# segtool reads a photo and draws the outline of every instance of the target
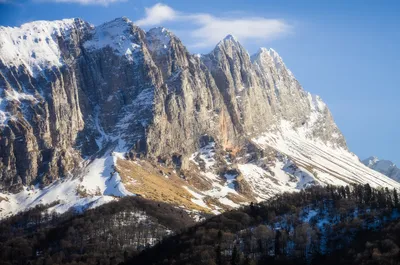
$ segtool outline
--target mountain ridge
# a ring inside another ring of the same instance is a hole
[[[375,186],[399,187],[396,183],[362,165],[348,150],[344,137],[336,125],[328,108],[320,98],[305,91],[275,51],[263,49],[251,57],[239,42],[230,37],[221,40],[211,52],[200,57],[190,54],[178,37],[164,28],[155,28],[145,32],[127,18],[119,18],[95,27],[79,19],[68,20],[71,24],[62,28],[57,28],[61,22],[36,22],[16,28],[0,28],[2,39],[0,46],[0,129],[3,135],[0,140],[0,187],[5,198],[0,203],[2,214],[12,213],[38,204],[61,200],[60,210],[96,200],[110,201],[117,197],[136,194],[156,200],[168,201],[192,209],[217,212],[236,207],[254,200],[260,201],[283,191],[295,191],[310,185],[361,183],[371,182]],[[15,58],[2,56],[12,49]],[[161,186],[166,188],[162,194],[153,191]],[[46,54],[52,55],[48,61]]]

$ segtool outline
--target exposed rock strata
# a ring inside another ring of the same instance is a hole
[[[250,137],[271,129],[282,120],[291,121],[295,127],[306,127],[308,137],[328,142],[335,146],[346,148],[345,140],[335,124],[328,109],[320,99],[305,92],[275,51],[262,48],[257,54],[250,56],[237,40],[230,36],[221,41],[210,54],[199,56],[192,55],[174,34],[163,28],[157,28],[145,32],[124,17],[95,27],[79,19],[50,22],[35,22],[24,25],[20,28],[0,28],[0,185],[2,190],[17,191],[24,185],[39,184],[45,185],[73,173],[83,159],[94,155],[109,144],[117,142],[118,148],[130,152],[131,157],[142,157],[184,170],[189,169],[189,157],[200,147],[205,136],[211,137],[222,151],[237,152],[247,147]],[[243,182],[242,189],[248,189]]]

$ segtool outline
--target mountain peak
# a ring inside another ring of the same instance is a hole
[[[90,40],[89,40],[84,43],[84,47],[89,50],[94,50],[103,48],[108,46],[120,54],[131,54],[134,49],[138,47],[132,34],[132,30],[137,27],[128,18],[124,17],[120,17],[95,27]]]
[[[280,56],[274,49],[270,48],[260,47],[257,53],[256,53],[251,56],[251,60],[252,62],[261,66],[273,66],[279,71],[285,69],[288,71],[289,75],[293,77],[294,78],[293,74],[287,69],[284,63],[282,58]]]
[[[113,20],[106,22],[98,26],[95,27],[98,28],[103,29],[110,28],[116,28],[118,27],[125,28],[130,25],[133,25],[133,22],[126,17],[118,17]]]
[[[161,51],[168,48],[171,40],[174,36],[172,32],[167,29],[163,27],[156,27],[151,29],[146,33],[147,39],[149,42],[149,46],[148,48],[153,51],[157,50]]]
[[[166,28],[162,27],[154,27],[156,28],[152,28],[146,33],[149,37],[150,36],[160,39],[168,39],[169,42],[170,38],[174,36],[174,35],[171,31]]]
[[[270,48],[269,49],[264,47],[260,47],[258,51],[251,57],[254,58],[254,59],[260,56],[268,56],[277,61],[283,62],[283,61],[279,54],[274,49]]]
[[[152,28],[147,32],[151,33],[149,32],[157,33],[172,34],[171,31],[170,32],[167,28],[163,27],[155,27],[153,28]]]
[[[226,46],[241,46],[241,45],[237,39],[231,34],[229,34],[217,44],[217,47]]]
[[[380,160],[377,156],[372,156],[362,161],[362,163],[368,167],[385,175],[395,180],[400,182],[400,170],[392,161],[388,160]]]
[[[375,163],[379,162],[379,158],[376,156],[371,156],[366,159],[362,161],[365,165],[368,165],[366,166],[377,164]]]
[[[23,65],[32,77],[50,66],[58,66],[62,65],[61,53],[58,47],[57,37],[62,37],[68,40],[72,29],[79,31],[84,31],[91,26],[84,21],[78,18],[49,21],[40,20],[23,24],[19,27],[0,27],[0,37],[1,43],[0,48],[0,52],[2,63],[9,67],[12,66],[19,67]]]
[[[124,16],[94,27],[86,23],[66,23],[44,22],[26,29],[16,28],[0,28],[0,126],[1,136],[0,161],[8,161],[0,169],[0,189],[19,193],[0,194],[3,199],[0,206],[0,216],[42,203],[46,204],[59,200],[65,212],[71,205],[87,204],[99,196],[123,196],[135,193],[151,199],[173,201],[189,209],[216,211],[239,207],[243,203],[267,199],[279,192],[290,192],[313,185],[360,183],[368,183],[372,186],[400,187],[400,184],[362,165],[357,157],[347,151],[346,144],[329,111],[321,100],[306,93],[284,65],[278,54],[272,49],[261,48],[256,62],[252,63],[246,49],[231,34],[222,40],[212,52],[197,59],[190,55],[183,43],[167,29],[160,27],[145,32]],[[171,190],[169,197],[162,196],[152,180],[144,182],[143,176],[156,180],[158,185]],[[179,172],[187,172],[192,181],[182,178]],[[30,187],[37,183],[44,186],[54,183],[50,188]],[[37,76],[29,77],[29,71],[36,71]],[[87,197],[81,199],[83,188]]]
[[[237,40],[232,34],[228,34],[223,40],[225,41],[229,41],[228,40],[237,42]]]
[[[268,49],[264,47],[260,47],[257,53],[261,54],[265,53],[269,53],[269,49]]]

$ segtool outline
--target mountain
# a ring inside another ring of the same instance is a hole
[[[285,65],[275,50],[262,48],[251,57],[243,46],[231,35],[220,41],[208,55],[191,55],[176,35],[164,28],[155,28],[145,32],[127,18],[119,18],[95,27],[80,19],[31,22],[16,28],[0,27],[0,201],[1,217],[38,205],[59,202],[50,209],[61,214],[72,207],[78,209],[97,206],[128,195],[139,195],[149,199],[178,205],[192,211],[218,213],[254,201],[262,201],[284,191],[296,191],[312,185],[368,183],[373,187],[383,186],[399,188],[400,184],[365,166],[351,153],[326,104],[318,97],[306,92]]]
[[[379,172],[383,174],[396,181],[400,182],[400,169],[392,162],[388,160],[380,160],[376,157],[372,156],[362,161],[362,163],[370,168]]]

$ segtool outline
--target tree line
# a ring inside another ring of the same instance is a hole
[[[308,188],[297,193],[285,193],[277,196],[261,204],[255,204],[210,218],[203,223],[189,228],[180,234],[166,238],[155,246],[140,253],[125,264],[213,264],[217,265],[278,264],[324,264],[322,260],[328,260],[332,254],[345,250],[354,244],[364,245],[365,241],[360,241],[360,235],[366,231],[378,233],[400,218],[400,208],[397,191],[387,189],[373,189],[368,184],[340,187],[332,186]],[[395,240],[390,242],[395,250],[399,243]],[[391,264],[399,264],[393,259]],[[350,259],[352,264],[356,259]]]
[[[0,221],[0,264],[38,264],[42,265],[53,264],[198,264],[224,265],[293,264],[399,264],[400,207],[397,190],[381,189],[373,189],[367,184],[341,187],[328,185],[324,187],[316,186],[294,193],[282,193],[262,203],[256,203],[209,218],[201,223],[195,223],[190,215],[179,207],[138,197],[128,197],[79,214],[72,210],[61,215],[47,211],[52,205],[41,206]]]
[[[38,206],[30,210],[11,217],[0,222],[0,264],[39,264],[43,265],[58,264],[119,264],[142,250],[150,247],[169,235],[176,233],[183,228],[194,224],[193,219],[183,210],[169,204],[147,200],[139,197],[127,197],[79,214],[72,210],[64,214],[49,213],[47,209],[52,205]]]

